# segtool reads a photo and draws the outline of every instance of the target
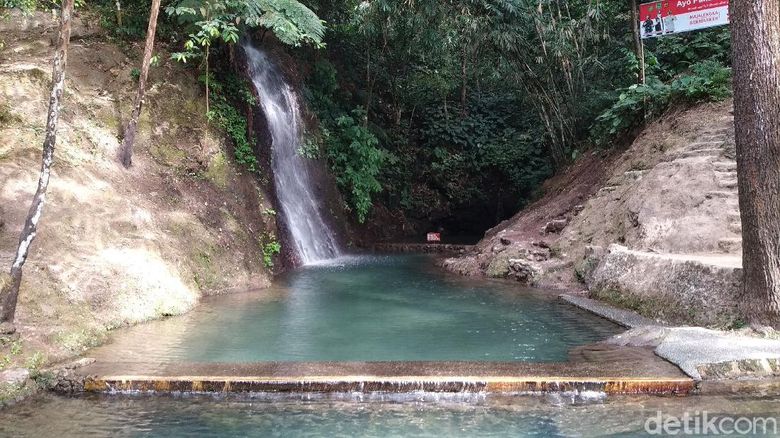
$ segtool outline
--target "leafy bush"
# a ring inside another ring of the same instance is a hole
[[[379,142],[375,135],[365,126],[358,123],[366,117],[363,109],[355,109],[351,116],[345,115],[338,117],[332,131],[324,131],[323,136],[326,147],[326,155],[331,168],[336,177],[337,183],[341,191],[346,194],[348,206],[356,213],[359,222],[363,223],[372,206],[372,195],[382,190],[382,186],[377,179],[382,167],[391,157],[387,152],[378,146]]]
[[[216,123],[234,142],[234,155],[237,163],[243,165],[251,172],[259,172],[259,164],[253,148],[247,137],[248,123],[244,114],[236,107],[236,103],[245,103],[253,106],[257,101],[245,82],[233,74],[225,73],[221,82],[210,78],[212,94],[210,99],[211,103],[208,117],[211,122]]]
[[[650,76],[645,85],[633,85],[623,90],[615,103],[596,118],[596,122],[591,130],[591,140],[596,144],[604,146],[619,136],[638,126],[646,120],[654,118],[669,107],[672,102],[693,103],[707,101],[719,101],[731,96],[731,69],[714,60],[708,60],[691,65],[689,71],[668,83],[664,83],[656,77]]]
[[[263,259],[263,264],[268,268],[272,268],[274,265],[273,260],[273,256],[281,252],[281,245],[278,241],[274,240],[270,240],[262,245]]]

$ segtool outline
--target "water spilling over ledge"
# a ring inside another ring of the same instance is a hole
[[[687,394],[694,389],[694,382],[675,367],[655,357],[649,350],[620,347],[604,349],[600,347],[591,350],[587,360],[565,363],[480,362],[272,362],[233,364],[171,364],[160,368],[155,364],[98,362],[78,371],[84,380],[84,390],[88,392],[256,393],[392,393],[431,392],[501,393],[600,392],[608,394]]]
[[[341,252],[333,230],[329,227],[313,190],[312,166],[308,159],[300,155],[302,125],[298,98],[277,67],[266,54],[246,43],[244,47],[253,84],[260,98],[260,102],[267,120],[272,140],[272,165],[275,187],[283,219],[289,230],[297,255],[304,264],[308,264],[338,256]]]

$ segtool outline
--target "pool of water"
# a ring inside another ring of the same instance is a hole
[[[188,436],[221,437],[518,437],[530,436],[553,437],[607,436],[626,437],[650,436],[655,423],[651,419],[649,431],[645,429],[648,420],[658,416],[683,418],[685,411],[691,416],[725,417],[778,418],[780,410],[780,398],[704,397],[603,397],[596,394],[585,395],[513,396],[413,394],[390,396],[358,396],[345,394],[315,397],[302,395],[294,398],[267,395],[254,398],[191,396],[134,396],[124,395],[71,398],[44,396],[0,413],[0,436],[27,437],[82,437],[86,436],[171,437]]]
[[[618,326],[560,301],[551,292],[523,288],[507,282],[455,278],[439,270],[427,256],[366,256],[343,258],[331,263],[309,267],[283,275],[270,289],[209,298],[188,314],[117,331],[110,344],[93,351],[88,355],[113,361],[178,362],[440,360],[516,361],[565,361],[571,347],[600,341],[621,331]]]

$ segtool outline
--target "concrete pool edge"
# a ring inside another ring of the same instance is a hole
[[[594,391],[608,394],[688,395],[695,389],[695,382],[688,378],[648,378],[644,379],[630,378],[598,378],[515,376],[450,376],[446,377],[418,376],[381,377],[373,376],[299,376],[286,378],[254,376],[241,377],[219,376],[106,376],[87,378],[84,383],[84,391],[92,392],[218,393],[252,393],[256,392],[289,393],[356,393],[384,392],[389,393],[433,392],[537,393]]]
[[[656,357],[646,349],[606,347],[600,345],[589,348],[583,347],[574,362],[477,362],[455,361],[313,362],[195,363],[168,363],[96,362],[70,371],[61,392],[251,393],[256,392],[300,393],[371,393],[378,392],[397,393],[416,392],[531,393],[595,391],[610,394],[646,394],[687,395],[695,390],[696,382],[684,374],[676,367]]]

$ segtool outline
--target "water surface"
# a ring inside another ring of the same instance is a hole
[[[475,281],[452,276],[439,270],[428,256],[373,256],[341,258],[331,263],[307,267],[280,277],[270,289],[207,299],[189,314],[117,331],[111,344],[90,352],[90,356],[111,361],[170,362],[318,361],[431,360],[526,361],[565,361],[572,347],[600,341],[622,330],[616,325],[557,300],[556,293],[522,288],[512,283],[480,279]]]
[[[706,411],[711,416],[778,417],[780,410],[780,398],[708,397],[602,397],[592,393],[581,396],[556,394],[545,396],[506,396],[416,394],[365,397],[344,394],[312,398],[304,395],[293,398],[268,395],[253,399],[228,397],[188,396],[92,396],[77,398],[46,396],[0,412],[0,436],[27,437],[73,437],[96,436],[149,437],[420,437],[547,437],[614,436],[625,437],[654,436],[645,431],[645,422],[659,413],[680,418],[687,412],[692,415]]]

